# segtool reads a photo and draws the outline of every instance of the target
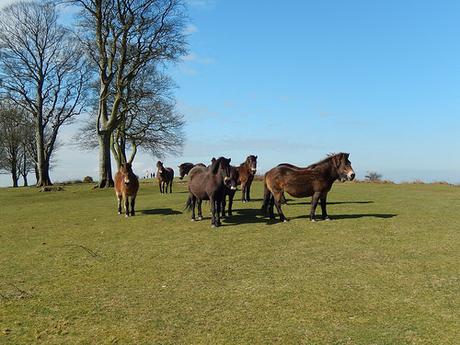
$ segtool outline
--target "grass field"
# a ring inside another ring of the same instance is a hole
[[[258,181],[251,192],[255,201],[245,204],[235,201],[236,214],[217,230],[211,229],[209,218],[199,222],[189,222],[190,215],[182,212],[186,199],[186,184],[176,183],[173,195],[159,195],[157,185],[143,181],[137,203],[138,216],[127,219],[116,214],[116,201],[113,191],[97,191],[86,185],[66,186],[62,192],[39,193],[33,189],[0,189],[0,344],[440,344],[460,344],[460,187],[438,185],[336,184],[330,194],[328,210],[333,222],[308,222],[308,199],[291,200],[284,210],[290,223],[268,223],[259,213],[263,186]]]

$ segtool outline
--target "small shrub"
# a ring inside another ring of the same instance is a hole
[[[90,176],[85,176],[83,179],[83,183],[94,183],[94,181],[92,177]]]
[[[365,177],[366,180],[370,182],[379,182],[381,180],[382,176],[382,175],[376,172],[372,171],[368,171],[366,176]]]

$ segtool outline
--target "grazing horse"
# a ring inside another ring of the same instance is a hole
[[[182,163],[182,164],[178,166],[179,170],[179,179],[182,180],[185,176],[189,174],[190,170],[195,166],[200,166],[204,167],[206,166],[202,163],[195,164],[186,162],[188,163]]]
[[[244,163],[240,164],[238,168],[239,177],[238,184],[241,184],[242,190],[242,202],[246,202],[250,201],[250,188],[256,172],[257,170],[257,156],[249,155],[246,159]]]
[[[122,208],[121,203],[124,198],[124,203],[125,215],[126,217],[135,215],[135,201],[136,197],[139,187],[138,177],[133,173],[132,168],[130,163],[124,163],[119,169],[115,176],[115,191],[118,201],[118,214],[121,214]],[[131,208],[130,210],[129,204],[131,204]]]
[[[310,220],[315,222],[315,212],[319,199],[321,203],[322,215],[323,220],[329,220],[326,209],[327,194],[330,190],[334,181],[338,179],[342,181],[349,180],[353,180],[355,176],[349,157],[349,153],[339,153],[330,155],[326,158],[319,162],[311,165],[306,168],[293,168],[285,166],[278,166],[270,170],[265,174],[264,181],[264,199],[262,209],[264,213],[269,215],[270,219],[274,219],[273,205],[276,206],[281,221],[287,221],[281,209],[281,202],[284,191],[296,198],[312,196],[310,215]]]
[[[174,177],[174,171],[173,169],[168,167],[164,167],[162,162],[158,161],[156,167],[157,165],[157,177],[159,185],[160,192],[161,194],[169,192],[168,191],[168,185],[170,193],[172,193],[172,185]]]
[[[223,197],[224,199],[226,184],[228,183],[230,175],[230,163],[231,159],[220,157],[212,163],[212,165],[208,168],[199,166],[195,167],[190,171],[189,176],[190,178],[188,186],[189,192],[189,197],[186,204],[186,209],[191,209],[192,213],[191,220],[195,221],[195,205],[198,205],[198,220],[202,220],[202,211],[201,206],[202,200],[210,200],[212,217],[211,222],[212,227],[217,227],[221,225],[220,218],[220,210]]]

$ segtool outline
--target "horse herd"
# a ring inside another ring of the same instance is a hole
[[[327,202],[327,195],[336,180],[344,181],[353,180],[355,176],[348,153],[329,154],[325,159],[305,167],[300,167],[286,163],[282,163],[271,169],[264,175],[264,192],[262,208],[263,213],[271,219],[275,219],[274,207],[276,207],[280,220],[286,223],[287,219],[282,210],[281,205],[286,204],[285,193],[297,198],[304,197],[312,197],[310,213],[310,220],[315,222],[315,213],[317,205],[320,201],[323,220],[329,220],[326,208]],[[179,179],[183,179],[185,175],[189,176],[188,188],[189,194],[185,208],[191,211],[191,221],[202,220],[202,200],[209,200],[211,211],[211,225],[218,228],[221,224],[221,218],[232,215],[232,209],[233,201],[238,185],[241,185],[243,202],[250,202],[250,189],[257,170],[257,156],[249,155],[243,163],[238,166],[232,166],[230,158],[221,157],[212,159],[211,164],[207,166],[202,163],[184,163],[179,166]],[[135,201],[139,186],[138,178],[133,172],[130,162],[121,166],[115,176],[115,190],[118,202],[118,213],[121,215],[123,199],[126,217],[135,215]],[[161,193],[172,193],[172,185],[174,177],[174,170],[168,167],[164,167],[162,161],[157,161],[157,177]],[[228,195],[228,209],[226,203]],[[194,213],[197,207],[197,215]]]

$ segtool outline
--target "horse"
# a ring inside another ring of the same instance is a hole
[[[221,207],[222,214],[222,218],[226,218],[226,197],[228,194],[229,198],[228,211],[228,216],[232,216],[232,208],[234,196],[236,192],[239,179],[239,172],[237,167],[231,166],[230,167],[230,174],[229,179],[225,187],[225,194],[222,200],[222,209]]]
[[[223,198],[225,194],[225,187],[229,180],[230,174],[230,165],[231,159],[222,157],[220,157],[212,163],[212,164],[209,168],[198,166],[195,167],[190,171],[189,176],[190,180],[188,185],[189,195],[185,208],[192,211],[191,221],[195,221],[195,205],[198,205],[198,220],[202,220],[202,211],[201,206],[202,200],[210,200],[212,217],[211,218],[211,223],[212,227],[218,227],[221,225],[220,218],[220,211]]]
[[[162,162],[158,161],[156,166],[158,170],[156,175],[158,180],[159,185],[160,193],[163,194],[168,192],[168,185],[170,193],[172,193],[172,185],[174,177],[174,171],[173,169],[168,167],[164,167]]]
[[[132,168],[130,163],[124,163],[119,169],[115,176],[115,192],[117,197],[118,203],[118,214],[121,214],[122,210],[121,202],[123,198],[124,202],[125,216],[127,217],[135,215],[135,201],[136,197],[139,187],[138,177],[133,173]],[[129,208],[129,204],[131,204],[131,209]]]
[[[355,175],[349,159],[349,153],[330,154],[324,159],[305,168],[298,169],[285,166],[278,166],[268,171],[264,177],[264,198],[262,208],[263,212],[269,215],[270,219],[274,219],[273,205],[276,206],[281,221],[287,222],[281,208],[281,202],[284,191],[296,198],[312,196],[310,215],[310,221],[315,222],[315,213],[318,202],[320,199],[323,220],[330,220],[328,216],[326,208],[327,200],[327,195],[331,188],[333,183],[338,179],[342,181],[354,179]]]
[[[249,155],[246,159],[244,163],[240,164],[238,168],[239,177],[238,184],[241,184],[242,190],[242,202],[244,203],[250,201],[250,188],[257,170],[257,156]]]
[[[200,166],[204,167],[206,166],[202,163],[195,164],[187,162],[188,163],[182,163],[182,164],[178,166],[179,170],[179,179],[182,180],[183,180],[184,177],[189,174],[190,170],[195,166]]]
[[[231,167],[231,180],[235,180],[237,184],[242,186],[242,199],[243,203],[250,201],[250,189],[257,167],[257,156],[251,155],[246,158],[245,162],[241,164],[237,167]],[[229,196],[228,212],[228,216],[232,216],[232,208],[234,196],[236,192],[236,187],[234,188],[228,187],[225,194]],[[225,217],[226,197],[225,195],[222,205],[222,216]]]

